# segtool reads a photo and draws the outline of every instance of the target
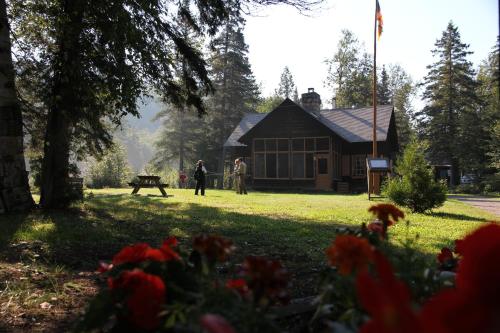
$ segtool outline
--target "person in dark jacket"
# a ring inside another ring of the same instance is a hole
[[[195,195],[198,195],[198,192],[201,188],[201,195],[204,196],[205,194],[205,177],[207,172],[203,164],[203,160],[199,160],[197,164],[196,170],[194,174],[194,179],[196,180],[196,184]]]

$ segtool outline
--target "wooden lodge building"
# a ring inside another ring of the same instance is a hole
[[[345,109],[320,110],[321,104],[320,95],[311,88],[301,96],[301,106],[286,98],[281,104],[267,114],[246,114],[224,144],[225,156],[233,160],[239,156],[244,157],[248,167],[248,184],[254,188],[269,189],[302,189],[331,190],[341,192],[361,192],[367,190],[366,157],[372,155],[372,123],[373,107]],[[387,157],[393,160],[398,149],[398,142],[393,105],[379,105],[377,109],[377,130],[378,152],[380,157]]]

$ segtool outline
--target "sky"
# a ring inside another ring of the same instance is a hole
[[[328,71],[324,60],[333,56],[343,28],[351,30],[364,45],[368,53],[373,53],[373,36],[375,0],[329,0],[318,10],[305,17],[292,8],[285,6],[265,7],[256,15],[246,17],[245,37],[249,48],[249,60],[258,83],[262,85],[264,96],[271,95],[278,86],[281,73],[285,65],[289,67],[292,73],[300,95],[312,87],[321,95],[325,107],[332,94],[323,85]],[[422,79],[427,73],[426,66],[434,62],[431,52],[437,39],[440,38],[450,19],[457,26],[461,35],[462,42],[470,44],[469,50],[475,53],[468,57],[476,67],[491,52],[499,32],[499,16],[498,0],[379,0],[384,20],[384,31],[377,45],[377,67],[383,64],[398,63],[417,81]],[[415,102],[417,107],[423,103],[417,98]]]

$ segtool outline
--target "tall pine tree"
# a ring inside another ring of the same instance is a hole
[[[7,5],[5,0],[0,0],[0,213],[11,210],[26,210],[34,205],[29,188],[24,156],[23,149],[23,140],[22,115],[15,89],[14,70],[11,53],[10,30],[7,13]]]
[[[207,106],[209,111],[205,119],[205,128],[207,133],[202,151],[208,169],[216,170],[219,175],[218,187],[222,187],[224,167],[224,153],[223,144],[245,113],[253,112],[258,102],[259,91],[247,57],[248,49],[243,33],[244,21],[240,18],[232,16],[226,23],[221,31],[213,40],[211,44],[212,51],[209,60],[212,82],[216,93],[208,99]]]
[[[431,160],[440,163],[447,162],[451,164],[451,182],[455,185],[459,183],[460,175],[460,169],[475,167],[479,155],[484,153],[478,151],[481,147],[480,137],[483,137],[477,131],[477,113],[479,100],[476,94],[477,83],[474,79],[475,75],[471,62],[467,61],[467,56],[472,53],[468,49],[468,44],[462,43],[457,27],[450,22],[440,38],[435,44],[435,48],[432,52],[437,61],[427,67],[429,71],[424,80],[423,84],[425,88],[423,95],[426,105],[419,114],[424,135],[429,140],[429,152]]]
[[[289,98],[298,103],[298,94],[296,85],[294,81],[293,76],[287,65],[285,66],[280,77],[279,87],[276,90],[276,94],[284,99],[285,98]]]

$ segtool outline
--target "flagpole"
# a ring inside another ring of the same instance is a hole
[[[373,78],[373,138],[372,157],[375,158],[377,157],[377,144],[376,129],[377,123],[376,119],[377,113],[377,77],[376,70],[377,70],[376,66],[377,46],[377,0],[376,1],[374,21],[374,55]],[[378,187],[375,180],[374,174],[372,177],[372,189],[374,193],[378,192]]]

